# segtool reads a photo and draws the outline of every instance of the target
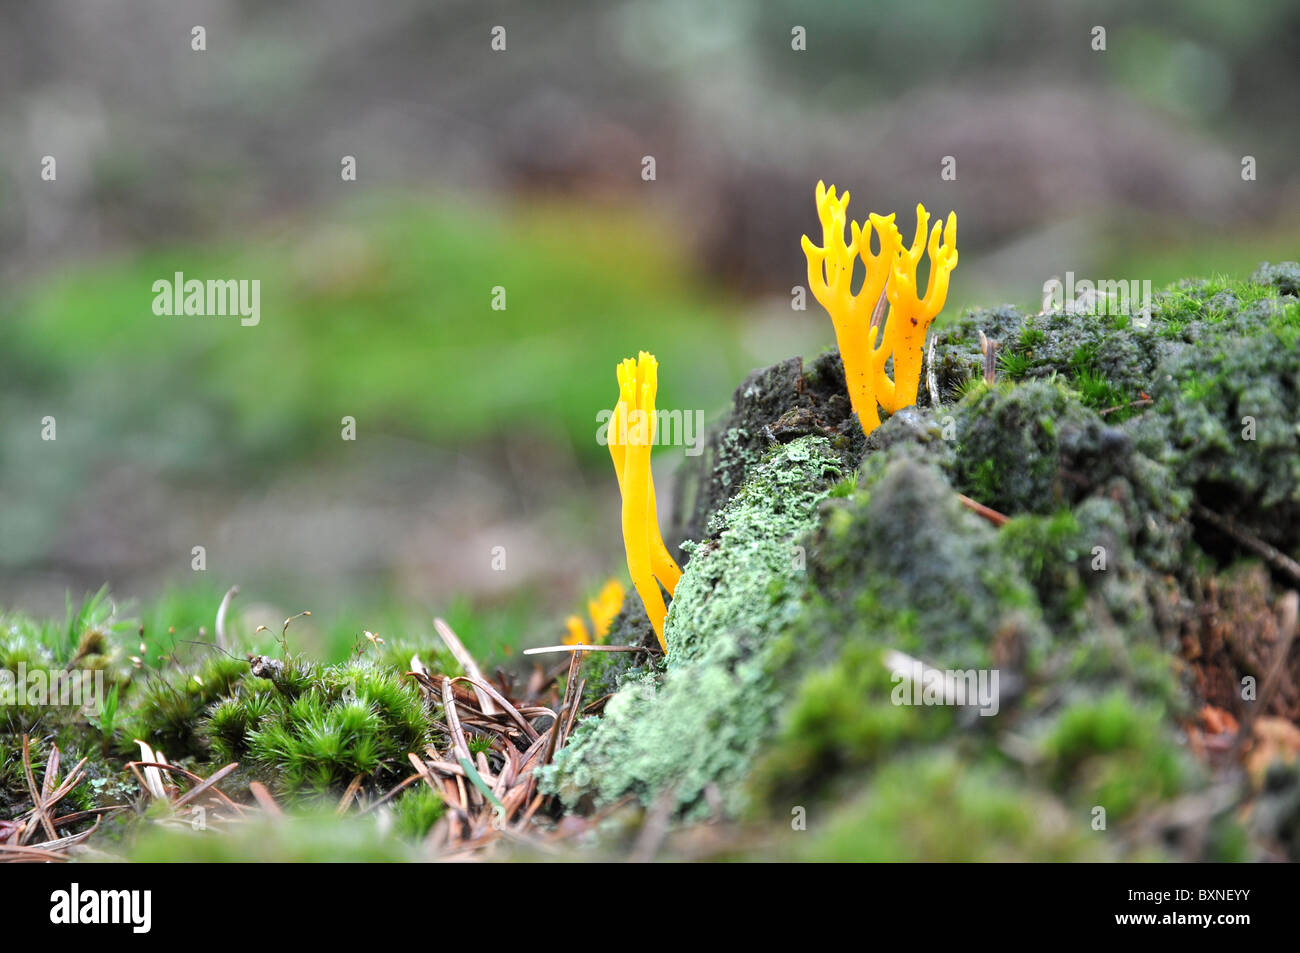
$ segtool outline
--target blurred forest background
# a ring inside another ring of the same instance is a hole
[[[895,210],[907,236],[918,199],[936,214],[958,210],[961,257],[947,307],[1036,302],[1052,275],[1166,281],[1300,256],[1300,158],[1295,99],[1300,87],[1300,3],[879,0],[875,3],[387,0],[382,3],[224,0],[4,0],[0,19],[0,605],[44,614],[100,586],[209,624],[221,592],[239,582],[247,620],[273,622],[306,607],[321,650],[337,652],[365,628],[428,626],[430,613],[448,614],[477,652],[558,639],[563,617],[621,566],[617,490],[594,415],[615,400],[614,362],[644,347],[661,359],[660,407],[717,411],[749,368],[833,344],[830,322],[815,304],[792,311],[791,288],[805,282],[799,235],[814,228],[813,185],[820,177],[853,191],[852,215]],[[191,278],[260,278],[262,320],[154,316],[152,283],[177,271]],[[656,452],[662,501],[681,447]],[[343,415],[357,418],[357,442],[339,439]],[[192,546],[207,547],[207,572],[191,570]],[[341,180],[342,156],[357,157],[357,181]],[[57,441],[41,441],[43,416],[57,418]],[[41,180],[43,156],[57,157],[57,180]],[[942,157],[956,158],[956,181],[940,181]],[[491,50],[491,28],[506,27],[506,51]],[[193,26],[206,28],[206,52],[190,49]],[[492,287],[506,288],[507,310],[491,310]],[[793,27],[806,28],[807,51],[792,50]],[[1245,155],[1256,157],[1257,181],[1240,176]],[[1092,49],[1094,25],[1106,27],[1106,51]],[[655,157],[655,180],[642,180],[643,156]]]

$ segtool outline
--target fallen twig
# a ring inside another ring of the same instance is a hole
[[[1009,521],[1010,517],[992,509],[962,494],[957,494],[959,502],[968,509],[987,520],[996,527],[1001,527]]]
[[[649,651],[648,647],[633,645],[602,645],[580,644],[578,645],[557,645],[537,647],[524,650],[523,655],[535,655],[555,653],[607,652],[638,652]]]
[[[434,625],[439,636],[465,672],[474,681],[481,682],[485,680],[475,660],[448,624],[442,618],[435,618]],[[495,714],[496,710],[491,698],[475,685],[474,691],[479,698],[480,708],[485,714]]]
[[[1192,509],[1194,513],[1262,558],[1275,568],[1289,575],[1295,582],[1300,583],[1300,564],[1291,558],[1260,539],[1248,533],[1239,527],[1234,520],[1213,511],[1198,502],[1193,502]]]

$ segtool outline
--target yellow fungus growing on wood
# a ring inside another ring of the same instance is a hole
[[[629,572],[662,648],[666,649],[663,628],[666,611],[660,585],[672,595],[682,572],[667,550],[658,527],[657,508],[650,464],[650,452],[656,428],[657,362],[653,355],[641,351],[636,360],[626,358],[616,368],[620,396],[609,425],[608,444],[622,497],[622,529]]]
[[[928,248],[930,263],[927,287],[924,296],[917,295],[916,272],[920,260],[926,249],[926,232],[930,216],[922,204],[917,205],[917,230],[912,246],[897,257],[885,292],[891,305],[886,327],[894,330],[891,338],[894,376],[892,400],[881,400],[881,405],[891,413],[915,403],[919,385],[927,329],[945,305],[950,273],[957,264],[955,212],[950,212],[945,224],[936,223],[929,235]]]
[[[586,625],[579,615],[569,615],[566,620],[566,633],[561,644],[568,645],[593,644]]]
[[[624,587],[615,579],[610,579],[604,585],[594,599],[588,600],[587,606],[591,624],[590,633],[584,620],[578,615],[570,615],[565,622],[567,633],[562,641],[564,645],[595,644],[604,642],[614,619],[621,609],[625,595]]]
[[[594,633],[597,640],[603,640],[607,636],[613,621],[621,609],[625,598],[625,589],[616,579],[609,579],[594,599],[588,601],[588,614],[591,619]]]
[[[926,243],[929,214],[918,203],[916,236],[911,246],[904,248],[893,216],[870,215],[864,225],[847,218],[848,192],[839,195],[819,181],[814,194],[822,230],[822,246],[816,246],[806,234],[801,241],[807,259],[809,290],[832,318],[851,404],[867,434],[880,425],[878,405],[891,413],[916,402],[926,332],[945,302],[950,271],[957,265],[955,213],[950,213],[945,227],[936,224]],[[917,296],[915,271],[927,249],[931,259],[926,295]],[[856,294],[852,289],[856,260],[861,259],[866,273]],[[893,357],[894,377],[890,379],[885,364]],[[873,236],[880,250],[871,252]]]

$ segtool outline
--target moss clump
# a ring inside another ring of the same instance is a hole
[[[760,757],[752,784],[760,802],[780,815],[780,805],[797,803],[809,796],[842,794],[841,783],[855,777],[854,770],[878,763],[905,745],[936,741],[946,737],[953,727],[953,710],[946,708],[911,708],[892,704],[891,695],[894,684],[885,665],[881,646],[850,635],[850,642],[834,663],[816,667],[795,683],[796,687],[773,745]]]
[[[1101,835],[1090,836],[1055,802],[1035,792],[1026,792],[1015,776],[990,764],[972,764],[945,750],[920,752],[888,764],[847,805],[834,809],[825,823],[818,823],[816,810],[810,811],[807,832],[795,836],[794,856],[799,860],[870,862],[985,862],[1103,860],[1111,853]]]
[[[863,463],[859,492],[849,501],[830,508],[821,532],[814,538],[811,572],[825,606],[836,617],[820,627],[825,632],[881,631],[888,634],[887,647],[945,657],[948,662],[965,666],[987,664],[988,651],[975,647],[988,641],[1001,627],[1013,624],[1037,630],[1033,593],[1017,569],[996,546],[996,530],[961,506],[941,469],[916,457],[907,447],[889,453],[869,456]],[[812,643],[835,645],[823,636]]]
[[[1148,601],[1150,577],[1132,556],[1122,511],[1108,499],[1091,498],[1046,516],[1026,515],[997,530],[958,505],[952,485],[922,447],[899,441],[864,460],[857,494],[827,506],[826,517],[810,545],[813,591],[798,622],[783,637],[789,672],[800,684],[750,784],[758,811],[779,819],[795,804],[825,812],[867,785],[870,795],[841,815],[842,826],[806,849],[836,857],[835,843],[852,844],[853,856],[900,859],[1058,858],[1094,856],[1088,809],[1099,802],[1118,818],[1193,788],[1200,780],[1177,749],[1175,715],[1186,713],[1186,702]],[[997,671],[997,714],[982,718],[971,708],[898,705],[884,658],[897,649],[940,669]],[[925,831],[944,831],[948,816],[974,818],[984,807],[1000,818],[966,828],[960,846]],[[1089,746],[1087,731],[1070,732],[1090,712],[1101,712],[1100,738],[1110,738],[1119,724],[1121,742]],[[1105,572],[1091,572],[1089,542],[1106,539],[1113,557]],[[1025,820],[1044,812],[1057,821],[1043,827]],[[919,832],[900,844],[897,825]]]
[[[322,792],[347,785],[357,774],[370,780],[405,766],[407,752],[420,751],[431,739],[431,723],[417,689],[394,671],[364,658],[319,668],[295,659],[285,664],[281,685],[252,677],[235,692],[216,703],[202,723],[203,736],[222,760],[245,760],[264,771],[279,792],[306,790]]]
[[[1052,723],[1042,744],[1058,789],[1067,793],[1078,806],[1103,806],[1109,820],[1126,819],[1142,805],[1150,805],[1177,794],[1187,779],[1189,766],[1167,732],[1161,730],[1164,713],[1119,691],[1071,704]]]
[[[983,357],[979,343],[979,332],[998,342],[999,379],[1015,382],[1058,378],[1079,394],[1085,406],[1097,411],[1112,408],[1113,421],[1125,419],[1136,411],[1125,405],[1140,398],[1143,388],[1149,385],[1165,347],[1160,333],[1164,325],[1158,315],[1136,321],[1126,315],[1098,315],[1067,310],[1028,316],[1011,306],[971,311],[935,334],[935,377],[941,400],[957,398],[968,383],[983,376]],[[917,403],[928,407],[929,395],[922,395]]]
[[[219,654],[211,654],[198,663],[145,673],[121,719],[114,741],[120,754],[135,756],[139,752],[134,739],[142,739],[172,759],[207,756],[207,746],[200,732],[202,719],[209,706],[232,691],[249,670],[248,661]]]
[[[1002,690],[1013,689],[1029,661],[1043,656],[1046,638],[1032,590],[1017,567],[998,547],[996,530],[961,507],[941,470],[904,446],[866,459],[858,493],[849,500],[829,505],[823,525],[810,542],[810,573],[815,589],[800,619],[779,639],[771,655],[782,660],[782,681],[797,686],[780,732],[763,758],[755,782],[761,801],[774,806],[835,790],[835,778],[850,777],[904,746],[949,736],[957,715],[952,708],[900,706],[892,699],[895,682],[884,664],[887,651],[901,651],[943,669],[974,669],[1004,666]]]
[[[779,693],[768,652],[774,635],[798,616],[807,581],[804,555],[797,542],[817,523],[818,505],[843,472],[840,459],[822,437],[805,437],[773,449],[752,471],[743,488],[709,523],[710,540],[693,548],[664,628],[669,650],[664,673],[644,672],[627,680],[606,706],[602,717],[584,722],[551,768],[543,772],[543,786],[572,806],[590,800],[603,805],[631,793],[648,802],[667,790],[682,809],[702,806],[705,789],[713,784],[734,809],[742,793],[738,783],[748,772],[751,758],[775,722],[772,700]]]
[[[988,389],[963,402],[956,431],[960,443],[955,470],[956,483],[960,489],[981,502],[1006,513],[1050,512],[1078,499],[1088,488],[1068,478],[1071,473],[1086,473],[1091,481],[1102,482],[1116,475],[1111,465],[1125,445],[1125,434],[1109,426],[1061,385],[1037,380],[1017,387]]]
[[[425,784],[420,783],[402,793],[393,806],[394,828],[398,835],[408,840],[417,842],[423,839],[445,812],[445,803],[440,795]]]
[[[1292,547],[1300,519],[1300,372],[1295,359],[1296,341],[1288,339],[1292,320],[1300,330],[1300,303],[1285,307],[1279,324],[1257,327],[1228,346],[1189,349],[1167,363],[1163,377],[1153,389],[1157,412],[1146,417],[1135,432],[1141,448],[1176,472],[1203,505],[1242,524],[1249,532],[1286,551]],[[1201,543],[1210,552],[1222,552],[1227,541],[1202,527]]]
[[[1262,264],[1251,276],[1251,281],[1257,285],[1270,286],[1274,288],[1281,294],[1300,297],[1300,263],[1288,261],[1272,265],[1266,262]]]
[[[88,596],[75,608],[69,599],[63,621],[37,621],[25,615],[0,610],[0,692],[12,691],[15,697],[0,705],[0,732],[18,736],[27,731],[51,737],[63,748],[89,744],[87,711],[74,705],[37,705],[27,693],[18,698],[18,672],[36,673],[48,688],[54,678],[70,672],[80,683],[82,699],[89,702],[100,677],[105,693],[127,683],[126,659],[118,644],[121,632],[131,626],[128,620],[119,618],[106,588]]]

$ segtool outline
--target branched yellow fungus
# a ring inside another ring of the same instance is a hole
[[[918,204],[916,237],[910,247],[904,248],[893,216],[870,215],[864,226],[847,218],[848,192],[839,195],[819,181],[814,195],[823,236],[820,248],[805,235],[801,243],[807,259],[809,289],[831,316],[845,372],[850,402],[867,434],[880,425],[877,404],[891,413],[916,402],[926,332],[946,300],[949,274],[956,265],[955,213],[950,213],[944,229],[937,224],[929,237],[930,273],[926,294],[918,299],[915,288],[917,267],[925,251],[929,214]],[[856,295],[852,289],[854,265],[860,257],[866,274]],[[885,368],[892,355],[895,375],[891,380]],[[873,233],[880,251],[871,252]],[[850,241],[845,242],[845,226],[849,227]]]
[[[615,579],[609,579],[594,599],[588,601],[587,606],[591,624],[591,633],[581,617],[575,614],[566,619],[567,633],[563,640],[564,645],[591,644],[603,642],[607,636],[613,621],[621,609],[625,595],[624,587]]]
[[[915,403],[920,380],[925,340],[928,328],[945,304],[950,274],[958,261],[955,211],[950,213],[944,225],[936,223],[929,236],[928,249],[930,263],[927,287],[924,296],[917,295],[916,278],[917,265],[926,249],[925,241],[929,215],[922,204],[917,205],[917,231],[911,248],[903,251],[896,260],[885,292],[891,305],[886,328],[893,328],[892,343],[894,386],[891,400],[880,402],[891,413]]]
[[[662,648],[666,649],[663,628],[666,611],[660,585],[672,595],[682,573],[665,546],[658,527],[657,508],[650,465],[650,454],[656,427],[657,362],[653,355],[641,351],[636,360],[626,359],[615,369],[621,396],[610,421],[608,443],[622,498],[622,529],[629,572]]]

